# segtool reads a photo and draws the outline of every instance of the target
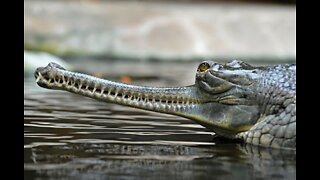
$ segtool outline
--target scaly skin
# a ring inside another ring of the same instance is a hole
[[[63,90],[107,102],[158,112],[177,115],[188,118],[200,124],[219,135],[227,138],[243,140],[245,143],[268,147],[290,149],[296,149],[296,65],[279,65],[267,67],[255,67],[240,61],[235,60],[224,65],[209,61],[202,62],[199,66],[196,75],[196,81],[194,85],[182,87],[163,88],[131,85],[110,81],[83,74],[67,71],[59,65],[54,63],[50,63],[45,67],[39,67],[34,74],[38,85],[45,88]]]

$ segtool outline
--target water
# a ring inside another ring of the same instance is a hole
[[[173,179],[296,179],[296,157],[295,152],[264,149],[228,142],[219,141],[213,137],[214,133],[208,131],[201,126],[194,123],[190,120],[179,117],[150,112],[97,101],[84,97],[61,91],[56,91],[39,88],[32,78],[25,78],[24,113],[24,179]],[[139,74],[139,72],[148,72],[138,68],[151,69],[155,65],[138,65],[128,64],[120,71],[117,65],[105,66],[110,77],[115,79],[124,72],[139,79],[133,83],[149,85],[180,85],[188,83],[192,83],[194,64],[186,64],[177,66],[173,74],[170,65],[157,66],[154,70],[157,76],[146,80],[138,77],[148,77],[148,74]],[[96,63],[85,67],[101,71]]]

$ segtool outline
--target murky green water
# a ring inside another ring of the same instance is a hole
[[[169,115],[154,113],[97,101],[66,92],[48,90],[38,87],[32,78],[25,78],[24,113],[24,179],[219,179],[223,180],[230,179],[296,179],[296,157],[295,152],[264,149],[232,143],[222,143],[213,138],[213,133],[187,119]],[[115,64],[104,67],[99,65],[85,66],[88,70],[95,69],[96,73],[101,73],[105,70],[104,74],[114,78],[122,74],[138,77],[151,77],[133,83],[149,85],[187,85],[193,82],[193,75],[196,67],[196,63],[181,65],[175,65],[175,72],[171,64],[159,66],[153,65],[134,64],[123,66]]]

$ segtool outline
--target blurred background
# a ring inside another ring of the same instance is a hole
[[[79,61],[87,63],[98,60],[100,62],[126,62],[136,64],[137,62],[144,65],[150,62],[190,62],[192,67],[201,61],[209,59],[221,62],[236,59],[261,64],[296,62],[296,12],[295,1],[285,0],[230,0],[224,1],[210,0],[206,1],[186,0],[120,0],[114,1],[92,0],[69,0],[63,1],[45,0],[39,1],[25,0],[25,64],[26,76],[30,71],[31,75],[38,65],[45,65],[52,60],[52,55],[69,62],[70,67],[82,68],[83,64],[79,65]],[[93,67],[99,72],[100,63],[97,69]],[[50,54],[43,54],[38,52],[45,52]],[[107,69],[101,69],[103,73]]]

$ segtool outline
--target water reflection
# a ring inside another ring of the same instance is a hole
[[[138,179],[142,177],[150,179],[162,179],[166,178],[189,179],[223,179],[295,179],[295,154],[290,152],[282,153],[278,152],[274,154],[269,151],[264,150],[250,149],[236,145],[208,146],[151,145],[141,145],[113,144],[105,143],[97,144],[78,143],[58,146],[43,146],[35,148],[29,148],[25,149],[25,168],[26,174],[37,174],[35,176],[56,178],[97,179],[113,178],[122,179]],[[254,151],[258,152],[252,153]]]
[[[154,113],[116,105],[108,104],[65,92],[48,90],[37,87],[32,80],[27,80],[25,84],[24,129],[24,158],[25,179],[142,179],[231,179],[295,179],[296,167],[296,156],[295,151],[284,151],[265,149],[233,143],[221,143],[213,139],[213,133],[208,131],[201,126],[186,119],[174,116]]]

